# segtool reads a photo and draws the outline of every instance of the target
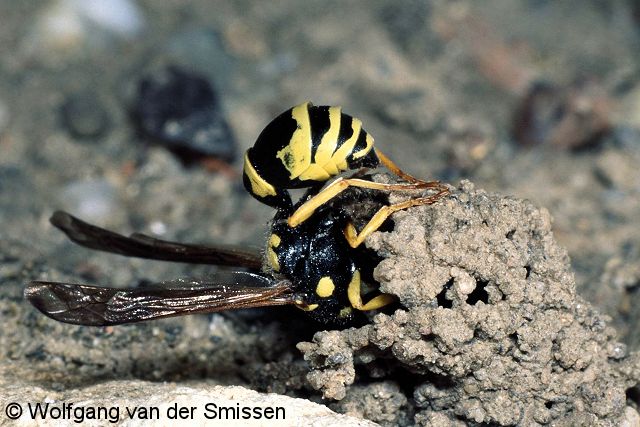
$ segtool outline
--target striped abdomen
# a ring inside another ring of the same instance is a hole
[[[323,182],[344,171],[364,166],[371,167],[377,166],[378,160],[373,149],[373,138],[362,127],[361,121],[341,112],[341,107],[315,106],[308,102],[287,110],[271,122],[262,132],[254,145],[248,152],[246,158],[261,177],[276,188],[296,188],[310,186],[312,181]]]

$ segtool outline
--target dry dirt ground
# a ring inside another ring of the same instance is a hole
[[[268,5],[255,1],[114,1],[106,12],[89,0],[0,2],[0,393],[3,409],[11,400],[120,404],[112,397],[155,395],[153,402],[165,404],[178,389],[201,399],[258,400],[251,390],[216,389],[214,385],[237,386],[320,402],[335,411],[386,425],[499,424],[637,424],[638,382],[640,259],[640,45],[640,6],[637,1],[441,1],[283,1]],[[385,291],[398,295],[402,310],[380,315],[359,329],[322,332],[295,309],[268,309],[171,319],[122,327],[93,329],[60,324],[39,315],[21,296],[28,280],[41,279],[119,286],[208,273],[206,268],[123,258],[75,247],[47,223],[54,209],[65,209],[89,221],[123,232],[139,231],[172,240],[263,246],[273,210],[248,197],[241,184],[241,156],[268,122],[285,109],[309,99],[317,105],[342,105],[346,112],[361,119],[381,150],[415,176],[440,179],[452,185],[452,196],[438,205],[397,214],[394,233],[373,235],[367,244],[386,258],[375,272]],[[215,90],[209,137],[222,134],[236,156],[232,161],[180,157],[146,132],[140,120],[140,82],[155,77],[170,64],[201,75]],[[330,412],[298,402],[284,404],[331,426]],[[10,424],[2,411],[0,422]]]

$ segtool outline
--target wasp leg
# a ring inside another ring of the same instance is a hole
[[[404,180],[411,183],[427,183],[427,182],[414,177],[401,170],[394,162],[383,153],[376,148],[375,151],[376,154],[381,163],[394,174]]]
[[[348,286],[347,293],[349,301],[353,308],[362,311],[376,310],[389,304],[395,301],[395,296],[388,294],[382,294],[373,298],[364,305],[362,301],[360,272],[356,270]]]
[[[303,204],[289,217],[288,222],[289,226],[296,227],[307,219],[321,206],[345,190],[350,187],[356,187],[387,191],[398,191],[417,190],[431,188],[443,188],[441,184],[437,181],[401,184],[389,184],[379,183],[361,179],[350,179],[338,178],[317,194]]]
[[[346,239],[351,247],[355,248],[362,244],[368,236],[379,229],[379,228],[389,216],[395,212],[416,206],[432,204],[442,197],[448,194],[449,190],[445,189],[432,196],[412,199],[396,204],[380,208],[358,234],[352,222],[349,222],[345,228],[344,233]]]

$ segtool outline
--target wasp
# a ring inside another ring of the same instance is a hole
[[[168,261],[229,266],[243,269],[236,271],[219,271],[204,279],[181,279],[135,288],[118,289],[79,284],[37,281],[30,283],[25,290],[25,297],[43,313],[57,320],[69,323],[98,326],[121,324],[179,315],[275,305],[293,305],[305,311],[314,319],[324,324],[347,325],[363,312],[379,309],[394,302],[394,297],[380,292],[374,287],[368,292],[365,280],[371,286],[374,263],[370,254],[361,245],[365,238],[378,229],[393,212],[415,206],[434,203],[449,192],[437,181],[421,181],[403,172],[383,154],[373,148],[373,139],[362,128],[359,120],[342,113],[339,107],[318,107],[306,102],[283,113],[268,125],[245,155],[244,182],[250,194],[276,209],[264,254],[246,248],[196,245],[167,241],[136,233],[128,237],[84,222],[67,213],[58,211],[51,218],[51,223],[66,234],[72,241],[88,248],[129,256]],[[351,186],[371,190],[403,191],[435,188],[436,193],[379,208],[358,234],[350,215],[336,197]],[[398,184],[384,184],[361,178],[364,170],[382,164],[407,182]],[[348,179],[338,178],[323,189],[325,182],[340,172],[354,169],[361,169]],[[294,205],[287,189],[307,188],[305,195]]]
[[[378,149],[374,147],[374,138],[363,129],[361,120],[343,113],[340,106],[315,106],[309,102],[305,102],[282,113],[269,123],[260,134],[255,143],[244,155],[243,182],[248,192],[259,201],[278,210],[290,213],[287,220],[289,226],[296,227],[305,221],[320,207],[350,187],[389,191],[406,191],[428,189],[437,189],[439,195],[436,199],[448,193],[447,189],[437,181],[424,181],[407,174]],[[359,234],[351,224],[347,225],[345,236],[352,248],[358,247],[372,232],[378,229],[392,213],[413,206],[433,203],[433,197],[415,198],[397,205],[381,207]],[[386,184],[358,178],[338,178],[325,187],[327,181],[348,170],[365,170],[382,165],[407,183]],[[308,200],[294,208],[288,189],[307,188]]]

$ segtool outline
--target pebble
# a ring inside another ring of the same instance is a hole
[[[144,18],[142,12],[134,0],[65,0],[74,11],[82,18],[108,31],[127,38],[134,36],[140,32],[144,26]]]
[[[607,348],[609,357],[615,360],[622,359],[628,355],[627,346],[623,343],[618,342],[613,344],[609,344]]]
[[[69,184],[63,188],[59,196],[59,199],[63,209],[68,211],[86,221],[93,223],[101,223],[108,222],[114,212],[118,211],[116,190],[108,181],[101,179],[84,181],[76,181]]]
[[[50,3],[43,9],[26,39],[28,50],[32,50],[32,54],[43,55],[52,60],[59,60],[72,54],[80,52],[80,48],[96,49],[114,38],[131,40],[141,33],[145,26],[145,19],[143,13],[134,0],[58,0]]]
[[[612,99],[610,95],[602,84],[594,80],[585,79],[566,86],[558,86],[550,82],[540,81],[533,83],[517,109],[513,119],[512,137],[521,147],[531,147],[543,144],[549,144],[561,149],[572,150],[588,148],[598,145],[611,130]]]
[[[99,98],[94,93],[82,93],[84,94],[71,95],[61,107],[61,113],[63,125],[74,138],[79,139],[90,139],[94,140],[103,136],[108,132],[110,125],[110,119]]]
[[[173,66],[145,77],[139,82],[138,97],[134,110],[140,128],[148,137],[190,157],[213,156],[229,161],[234,159],[236,152],[236,143],[212,85],[201,75]]]

